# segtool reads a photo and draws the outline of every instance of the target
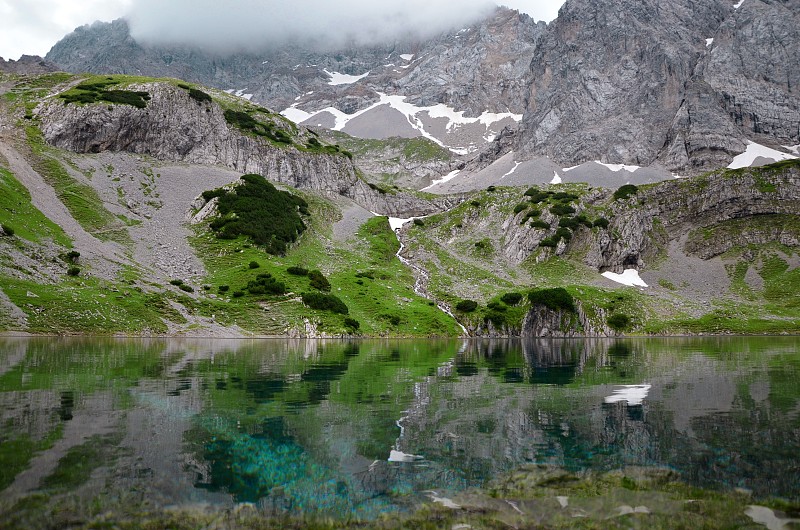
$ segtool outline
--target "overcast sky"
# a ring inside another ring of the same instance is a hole
[[[481,14],[488,4],[503,4],[527,13],[537,20],[552,21],[564,0],[336,0],[298,0],[291,2],[276,0],[65,0],[0,0],[0,57],[17,60],[21,54],[44,55],[59,39],[77,27],[97,20],[109,21],[123,16],[131,20],[133,35],[140,38],[181,39],[217,39],[211,44],[240,46],[247,41],[252,44],[268,35],[273,38],[295,35],[302,29],[318,35],[325,32],[348,33],[364,43],[396,35],[410,29],[427,33],[443,30],[450,26],[468,22]]]

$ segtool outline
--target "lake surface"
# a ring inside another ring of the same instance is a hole
[[[0,510],[9,510],[31,494],[56,502],[95,506],[136,503],[156,507],[194,505],[229,507],[237,503],[255,503],[262,512],[369,518],[478,486],[530,463],[547,463],[570,470],[613,470],[631,466],[669,467],[690,484],[720,490],[743,488],[759,496],[800,497],[800,339],[771,337],[590,340],[370,340],[358,341],[30,338],[0,338]]]

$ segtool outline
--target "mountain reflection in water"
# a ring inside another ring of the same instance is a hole
[[[404,510],[436,496],[477,486],[531,463],[551,464],[567,470],[612,470],[630,466],[670,467],[693,485],[721,489],[746,488],[756,496],[800,497],[800,358],[798,338],[729,338],[538,340],[369,340],[359,341],[28,338],[0,338],[0,488],[3,511],[33,492],[42,491],[55,502],[64,495],[93,500],[99,491],[118,492],[128,500],[158,506],[204,503],[223,506],[249,501],[268,513],[319,513],[331,516],[368,518],[393,510]]]

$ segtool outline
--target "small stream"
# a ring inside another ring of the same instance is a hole
[[[398,232],[405,224],[416,218],[414,217],[405,219],[389,217],[389,221],[390,227],[397,237],[400,247],[396,255],[401,262],[412,270],[415,278],[414,291],[418,295],[435,302],[438,308],[452,318],[462,330],[464,336],[469,336],[467,329],[459,322],[455,316],[444,303],[432,299],[423,288],[429,279],[427,271],[415,264],[410,260],[402,256],[405,246]]]

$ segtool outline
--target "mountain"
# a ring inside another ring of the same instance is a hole
[[[280,111],[298,123],[320,125],[363,138],[414,137],[425,136],[460,153],[474,152],[506,125],[516,125],[524,108],[525,75],[535,44],[545,25],[515,11],[499,8],[490,18],[424,41],[388,42],[381,46],[348,46],[343,49],[319,51],[310,45],[291,44],[257,53],[241,53],[222,56],[189,47],[148,46],[133,39],[125,19],[80,27],[55,45],[46,57],[72,72],[118,73],[181,78],[230,91],[258,103]]]
[[[374,157],[362,150],[362,167],[373,181],[409,185],[438,193],[461,192],[498,184],[545,184],[551,182],[587,182],[608,186],[649,183],[727,166],[741,153],[759,152],[750,162],[777,161],[796,154],[800,138],[800,100],[797,96],[798,5],[794,2],[753,0],[681,0],[667,4],[653,0],[567,0],[555,21],[547,25],[503,7],[484,20],[423,41],[392,42],[377,46],[351,46],[330,52],[295,43],[254,53],[219,55],[183,46],[150,46],[134,41],[124,20],[81,27],[54,46],[46,58],[69,70],[179,77],[217,87],[265,105],[304,125],[344,132],[359,138],[384,140],[390,137],[424,137],[450,150],[450,162],[387,163],[387,148],[381,145]]]
[[[444,196],[368,182],[358,170],[358,140],[337,132],[333,141],[268,109],[225,92],[177,80],[135,76],[50,74],[0,74],[0,329],[16,332],[244,336],[553,336],[638,334],[798,332],[800,325],[797,285],[800,259],[800,160],[717,171],[701,176],[615,190],[587,184],[507,185]],[[379,141],[388,156],[412,145]]]
[[[798,94],[798,55],[792,51],[800,48],[800,6],[795,2],[744,0],[735,5],[729,0],[682,0],[666,3],[653,0],[567,0],[558,17],[542,35],[531,63],[528,105],[514,146],[522,158],[545,155],[566,166],[594,160],[643,166],[660,165],[673,172],[689,174],[725,166],[752,141],[778,149],[799,143],[800,101]]]

